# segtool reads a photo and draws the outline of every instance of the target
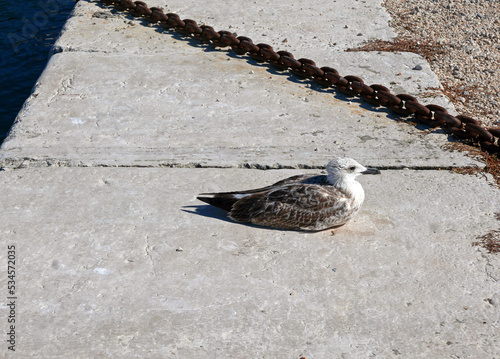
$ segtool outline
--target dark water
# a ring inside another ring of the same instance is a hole
[[[55,41],[67,18],[76,4],[76,0],[0,0],[0,50],[1,56],[0,65],[0,145],[6,136],[16,116],[47,63],[50,50]]]

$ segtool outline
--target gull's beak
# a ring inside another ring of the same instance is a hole
[[[366,168],[366,170],[360,173],[363,174],[381,174],[380,170],[379,170],[375,168]]]

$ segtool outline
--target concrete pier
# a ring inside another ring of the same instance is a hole
[[[7,245],[15,245],[16,271],[15,353],[7,348],[9,324],[3,320],[4,343],[0,355],[5,358],[331,358],[497,358],[499,352],[500,258],[472,244],[478,237],[499,228],[500,194],[490,177],[459,174],[458,168],[483,165],[468,153],[445,150],[449,141],[443,133],[426,131],[391,114],[241,56],[178,36],[94,1],[80,0],[55,46],[54,53],[0,151],[0,179],[5,197],[0,202],[3,263],[8,261]],[[210,2],[150,0],[147,4],[229,31],[315,61],[318,65],[335,67],[341,74],[361,76],[368,83],[381,83],[397,93],[407,93],[454,110],[444,97],[428,98],[429,88],[441,86],[423,58],[411,53],[344,52],[368,39],[390,39],[394,35],[388,24],[389,18],[378,1],[290,1],[285,3],[220,1]],[[232,222],[223,212],[195,200],[197,193],[246,189],[267,185],[292,174],[319,172],[333,156],[349,156],[366,165],[382,167],[382,176],[361,178],[367,198],[357,217],[343,228],[311,234],[258,228]],[[5,319],[10,311],[7,300],[0,309]],[[5,273],[0,279],[4,289],[9,279]]]

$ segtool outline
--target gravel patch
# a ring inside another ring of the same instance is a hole
[[[444,87],[444,93],[453,101],[458,113],[466,114],[480,121],[487,126],[500,126],[500,0],[408,0],[404,1],[392,0],[384,0],[383,4],[393,19],[391,25],[401,38],[422,44],[422,48],[434,50],[421,53],[428,61]]]

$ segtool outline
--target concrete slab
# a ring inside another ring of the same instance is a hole
[[[248,163],[264,166],[324,166],[332,156],[347,155],[371,165],[384,166],[466,166],[478,163],[461,153],[444,152],[440,147],[448,141],[442,133],[425,134],[411,124],[399,122],[382,110],[376,111],[358,101],[352,102],[335,93],[287,78],[264,67],[250,66],[240,59],[234,59],[221,52],[205,52],[183,45],[185,52],[175,46],[171,57],[162,62],[157,55],[66,53],[54,55],[19,117],[9,137],[3,145],[0,164],[5,167],[52,164],[78,166],[168,166],[172,165],[237,166]],[[379,78],[407,67],[404,63],[390,61],[391,67],[367,66],[365,70]],[[370,64],[367,56],[364,63]]]
[[[248,164],[267,167],[322,167],[330,157],[348,155],[375,166],[444,167],[482,165],[461,153],[442,152],[441,147],[448,139],[441,133],[426,134],[382,110],[375,111],[371,106],[290,76],[221,50],[214,50],[143,24],[142,20],[130,19],[95,2],[80,1],[55,47],[62,52],[54,55],[20,114],[9,137],[4,143],[0,157],[0,166],[14,168],[26,166],[207,166],[240,167]],[[293,46],[296,56],[310,56],[319,64],[333,66],[343,73],[360,75],[369,83],[378,83],[388,86],[396,93],[404,92],[418,95],[430,87],[440,87],[437,78],[419,56],[412,54],[345,53],[342,46],[327,45],[334,33],[338,43],[354,46],[362,41],[362,36],[351,37],[352,28],[383,39],[393,35],[386,25],[387,16],[378,16],[382,9],[377,1],[354,2],[350,5],[331,2],[320,16],[328,26],[319,27],[315,8],[299,2],[287,2],[289,22],[275,21],[285,6],[262,2],[250,8],[224,5],[232,10],[221,12],[218,6],[199,6],[184,2],[169,4],[194,16],[199,11],[201,21],[219,19],[212,25],[217,26],[239,19],[242,27],[230,30],[250,29],[247,35],[257,38],[262,31],[256,24],[266,22],[272,26],[261,40],[280,45]],[[343,32],[337,29],[346,17],[353,23]],[[364,15],[375,16],[374,21],[359,20]],[[445,104],[439,100],[427,98],[428,102]],[[413,70],[418,63],[424,70]],[[300,6],[301,11],[289,11]]]
[[[205,358],[400,358],[494,358],[499,351],[499,257],[487,255],[471,245],[478,235],[498,227],[499,192],[484,179],[440,171],[383,171],[382,176],[362,177],[368,200],[354,221],[340,229],[312,234],[262,229],[227,221],[221,212],[194,200],[197,192],[248,188],[264,185],[300,171],[294,170],[95,168],[41,168],[0,172],[2,191],[0,232],[6,244],[17,245],[18,320],[16,358],[86,358],[90,357]],[[5,319],[7,309],[4,305],[0,309]],[[2,289],[7,276],[1,276]],[[5,262],[5,249],[0,255]]]
[[[183,18],[194,18],[200,25],[207,24],[218,30],[229,30],[237,35],[248,36],[256,43],[267,43],[275,49],[292,52],[296,58],[310,58],[320,66],[335,67],[343,76],[350,75],[360,76],[369,84],[377,83],[388,87],[395,93],[406,93],[419,97],[422,103],[434,102],[448,107],[453,112],[453,107],[446,97],[429,94],[428,89],[442,87],[423,57],[413,53],[345,52],[348,48],[355,48],[372,39],[389,40],[396,36],[389,24],[390,18],[378,0],[359,0],[320,2],[288,1],[282,4],[254,0],[252,6],[243,6],[235,1],[213,1],[209,7],[197,1],[174,1],[156,0],[148,5],[163,8],[165,12],[173,11]],[[155,54],[169,56],[175,54],[199,56],[199,51],[207,50],[207,45],[164,29],[95,1],[80,1],[54,47],[54,52],[86,52],[142,54]],[[250,64],[257,65],[250,58]],[[414,70],[417,65],[422,70]],[[193,47],[188,49],[186,43]]]
[[[256,43],[267,43],[277,49],[291,51],[299,57],[306,57],[311,52],[328,54],[333,51],[343,51],[348,48],[357,46],[370,39],[379,39],[388,40],[396,35],[389,25],[390,17],[382,6],[379,0],[305,1],[292,0],[280,3],[261,0],[252,1],[251,5],[235,0],[224,1],[214,0],[209,4],[193,0],[146,0],[148,7],[161,7],[165,13],[172,12],[177,13],[182,19],[191,18],[201,25],[205,24],[213,27],[216,31],[225,30],[233,32],[240,36],[250,37]],[[154,36],[155,26],[147,30],[143,25],[150,25],[100,2],[84,0],[76,5],[73,17],[69,19],[60,39],[56,42],[56,47],[64,51],[83,51],[141,53],[159,53],[169,51],[165,36]]]
[[[183,18],[191,16],[199,23],[213,26],[218,30],[229,30],[238,35],[249,36],[256,43],[267,43],[277,50],[291,51],[297,58],[305,57],[316,61],[317,65],[334,67],[343,75],[361,76],[368,84],[377,83],[390,88],[395,93],[406,93],[418,96],[428,89],[442,86],[423,57],[413,53],[345,52],[348,48],[354,48],[371,39],[389,40],[396,35],[388,25],[390,18],[378,0],[350,1],[321,3],[321,13],[314,2],[292,1],[280,4],[256,0],[251,7],[237,6],[237,2],[213,2],[213,6],[208,7],[196,1],[182,1],[168,2],[160,0],[149,4],[176,12]],[[208,46],[137,18],[95,1],[80,1],[54,46],[54,52],[88,52],[134,54],[156,54],[169,57],[173,55],[202,57],[199,51],[207,51]],[[425,104],[436,97],[426,94],[421,100]],[[253,65],[257,63],[249,58],[236,56],[232,58],[245,59]],[[435,100],[450,105],[446,99],[440,97]],[[422,66],[422,70],[413,70],[418,65]],[[239,25],[232,24],[236,20]],[[227,50],[221,50],[225,55]]]

